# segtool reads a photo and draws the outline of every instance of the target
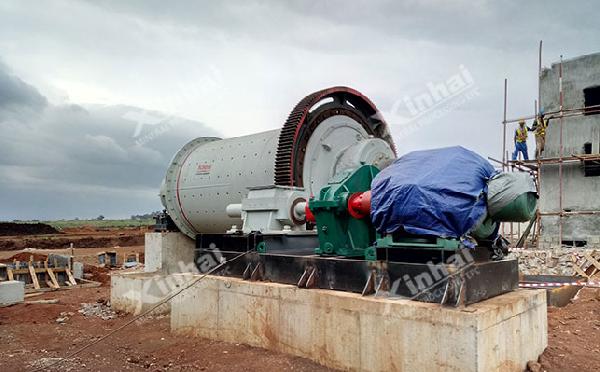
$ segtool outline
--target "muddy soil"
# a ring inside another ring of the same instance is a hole
[[[548,347],[539,359],[542,369],[548,371],[600,371],[600,289],[594,288],[583,288],[572,302],[565,307],[561,308],[548,307]]]
[[[86,318],[77,312],[82,304],[110,298],[110,270],[97,267],[97,253],[108,249],[117,251],[121,263],[123,254],[138,252],[143,263],[143,244],[146,228],[106,229],[85,228],[64,229],[62,234],[11,236],[0,236],[0,262],[27,261],[32,254],[35,261],[45,259],[47,253],[73,254],[77,261],[84,262],[84,270],[91,279],[102,283],[102,287],[69,290],[47,293],[30,299],[59,299],[60,304],[22,304],[0,309],[0,344],[0,370],[33,370],[84,345],[130,319],[130,315],[121,314],[115,319]],[[308,360],[239,344],[222,343],[199,338],[182,338],[169,334],[169,317],[158,317],[137,322],[123,332],[52,369],[67,371],[91,370],[96,371],[129,370],[175,371],[190,370],[228,371],[262,371],[266,370],[323,371],[328,370]],[[566,308],[548,308],[548,347],[539,359],[539,364],[531,366],[547,371],[600,371],[600,289],[584,288]],[[73,313],[65,323],[55,323],[62,313]],[[1,251],[7,247],[20,250]]]
[[[48,224],[40,223],[20,223],[4,222],[0,222],[0,236],[9,236],[28,235],[51,234],[57,234],[60,232]]]
[[[63,363],[47,370],[54,371],[121,371],[125,370],[142,371],[286,371],[331,371],[309,360],[239,344],[226,343],[191,337],[179,337],[169,332],[169,317],[160,316],[135,322],[131,326]],[[119,314],[116,319],[104,320],[98,317],[86,317],[78,312],[83,303],[106,301],[110,296],[108,287],[58,291],[31,298],[31,300],[58,299],[59,304],[20,304],[0,309],[0,365],[3,371],[32,371],[70,353],[131,319],[131,315]],[[63,323],[57,323],[56,318],[69,318]]]
[[[63,249],[71,247],[71,243],[75,248],[95,248],[121,246],[138,246],[144,244],[144,234],[152,230],[147,227],[98,229],[83,227],[85,228],[74,228],[64,229],[62,233],[38,235],[14,235],[0,236],[0,251],[17,250],[22,250],[27,248],[46,249]]]

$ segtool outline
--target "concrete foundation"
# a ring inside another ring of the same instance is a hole
[[[193,279],[192,275],[175,274],[167,275],[156,273],[129,272],[111,275],[111,307],[116,310],[130,313],[137,315],[148,310],[165,298],[178,290],[189,281]],[[168,302],[154,310],[156,314],[168,314],[171,310],[171,302]]]
[[[149,309],[171,293],[177,290],[186,278],[177,274],[182,272],[189,273],[198,272],[194,263],[194,256],[195,242],[184,234],[176,232],[164,232],[160,233],[145,233],[145,258],[144,273],[136,272],[111,275],[111,306],[118,310],[132,313],[137,315]],[[171,304],[167,303],[156,309],[156,313],[169,313]]]
[[[73,276],[77,279],[82,279],[83,277],[84,270],[84,266],[82,262],[73,262],[72,271]]]
[[[172,273],[191,272],[197,271],[194,264],[194,256],[195,242],[184,234],[177,232],[164,232],[160,233],[145,233],[145,263],[144,272],[160,272],[168,274]]]
[[[414,301],[361,296],[357,294],[325,290],[309,290],[275,283],[251,282],[233,278],[208,276],[172,300],[170,305],[172,331],[185,335],[191,335],[229,342],[242,343],[308,358],[326,366],[345,370],[376,371],[386,370],[401,371],[439,370],[456,371],[523,371],[528,360],[536,360],[547,345],[546,293],[542,290],[521,290],[502,295],[462,309],[450,308]],[[158,282],[184,284],[198,277],[192,274],[161,275],[138,274],[113,275],[111,301],[116,308],[127,311],[133,309],[138,312],[157,300],[160,293]]]
[[[0,306],[10,305],[15,303],[24,302],[24,297],[25,291],[24,289],[25,283],[20,281],[4,281],[0,283]]]
[[[59,267],[72,267],[73,261],[73,256],[60,254],[50,253],[47,258],[48,262],[52,264],[56,264]]]

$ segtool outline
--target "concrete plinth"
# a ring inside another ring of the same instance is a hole
[[[79,279],[83,278],[84,268],[84,264],[81,262],[73,262],[72,271],[73,276],[77,279]]]
[[[178,232],[164,232],[160,233],[145,233],[145,266],[144,270],[147,272],[162,272],[168,274],[172,273],[189,272],[195,270],[194,261],[194,256],[195,242],[187,236]]]
[[[48,262],[54,264],[55,264],[60,267],[72,267],[73,260],[73,256],[60,254],[50,253],[47,258]]]
[[[537,359],[547,345],[546,293],[542,290],[518,290],[460,309],[406,300],[370,297],[363,297],[357,294],[326,290],[302,289],[284,284],[245,281],[235,278],[207,276],[173,299],[169,307],[163,307],[164,312],[171,311],[171,331],[184,335],[191,335],[229,342],[242,343],[308,358],[329,367],[357,371],[419,371],[434,370],[457,371],[523,371],[528,361]],[[199,276],[194,274],[154,275],[145,273],[113,274],[111,302],[117,309],[138,313]]]
[[[0,282],[0,306],[10,305],[15,303],[24,302],[24,287],[25,283],[20,281],[16,281],[6,281]]]
[[[116,273],[111,276],[111,307],[116,310],[130,313],[137,315],[148,310],[170,295],[175,293],[192,280],[196,280],[197,276],[189,274],[172,274],[168,275],[160,273],[130,272],[125,273]],[[171,302],[167,302],[154,310],[153,314],[166,314],[171,312]]]
[[[469,371],[523,371],[528,361],[537,359],[547,345],[546,295],[544,291],[515,291],[462,309],[448,308],[435,304],[361,296],[356,294],[324,290],[308,290],[282,284],[241,281],[235,278],[211,277],[204,279],[174,299],[171,306],[171,328],[176,332],[230,342],[243,343],[309,358],[329,367],[351,370],[372,371],[390,370],[403,371],[432,370]]]

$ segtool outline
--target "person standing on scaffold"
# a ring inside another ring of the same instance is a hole
[[[512,160],[516,161],[518,157],[518,153],[521,152],[525,161],[529,160],[528,155],[527,143],[528,133],[529,129],[525,124],[525,122],[522,118],[519,122],[519,125],[515,131],[514,140],[515,145],[515,149],[512,155]]]

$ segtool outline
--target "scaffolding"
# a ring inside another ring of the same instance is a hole
[[[542,45],[540,40],[538,58],[538,96],[534,103],[534,115],[512,119],[507,119],[507,96],[508,80],[504,78],[504,86],[503,131],[502,161],[490,158],[494,162],[501,164],[503,171],[528,171],[534,177],[538,194],[541,195],[541,173],[542,165],[558,164],[559,192],[559,201],[558,211],[552,212],[540,212],[539,204],[536,213],[536,217],[533,223],[533,234],[530,240],[533,245],[538,246],[541,229],[541,216],[558,216],[558,242],[562,247],[563,239],[563,217],[577,215],[600,215],[600,211],[590,210],[566,211],[563,206],[563,163],[578,162],[584,164],[588,162],[600,162],[600,154],[571,154],[565,156],[563,146],[563,133],[564,119],[584,115],[600,113],[600,105],[588,106],[577,108],[565,108],[564,103],[562,57],[560,55],[558,84],[559,94],[559,109],[555,111],[544,113],[545,116],[550,115],[559,120],[559,157],[542,158],[541,153],[533,160],[509,160],[509,155],[507,149],[507,124],[513,123],[523,120],[537,119],[541,106]],[[527,246],[526,235],[521,236],[520,230],[521,224],[517,224],[517,229],[514,228],[514,222],[502,223],[501,228],[502,234],[506,235],[508,229],[510,245],[514,245],[515,237],[514,233],[516,229],[518,239],[517,247]],[[528,228],[525,233],[530,233]]]

